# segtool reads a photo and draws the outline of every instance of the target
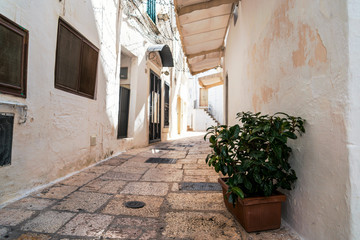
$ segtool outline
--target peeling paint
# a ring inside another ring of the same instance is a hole
[[[231,25],[228,34],[225,57],[225,67],[230,80],[229,99],[229,124],[236,124],[235,111],[260,111],[264,113],[273,113],[281,110],[307,119],[306,134],[293,144],[293,154],[290,160],[298,176],[296,188],[288,193],[288,198],[283,207],[283,218],[306,239],[349,239],[349,183],[349,165],[347,160],[346,135],[348,128],[346,120],[347,96],[347,52],[346,5],[345,1],[306,1],[284,0],[273,1],[263,0],[242,0],[239,10],[239,20],[237,26]],[[333,206],[337,207],[335,212]]]
[[[297,50],[293,52],[292,57],[294,67],[298,67],[305,66],[307,61],[309,66],[314,67],[319,63],[327,63],[327,50],[324,44],[318,31],[316,31],[316,35],[310,26],[306,24],[301,24],[298,31],[298,35],[299,41]]]

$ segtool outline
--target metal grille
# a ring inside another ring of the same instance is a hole
[[[219,183],[198,182],[197,182],[183,182],[182,184],[181,182],[179,189],[183,191],[221,191],[222,189]]]
[[[11,163],[11,158],[12,144],[13,134],[14,114],[0,113],[0,166],[10,165]]]
[[[193,144],[177,144],[173,146],[177,147],[192,147],[195,145]]]
[[[175,164],[177,159],[165,158],[150,158],[144,162],[147,163],[154,163],[169,164]]]

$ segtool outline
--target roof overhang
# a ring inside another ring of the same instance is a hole
[[[223,56],[224,46],[224,42],[230,18],[233,8],[233,4],[239,2],[239,0],[174,0],[178,28],[179,30],[184,52],[187,58],[189,69],[193,75],[203,72],[221,65],[221,59]]]
[[[223,85],[224,81],[223,80],[223,74],[222,72],[218,72],[213,74],[201,77],[198,78],[199,84],[201,87],[207,89],[218,86]]]
[[[156,45],[152,45],[146,50],[149,52],[158,52],[160,56],[162,62],[162,66],[165,67],[174,67],[172,54],[169,46],[165,44],[158,44]]]

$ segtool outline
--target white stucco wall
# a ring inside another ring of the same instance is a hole
[[[223,107],[223,85],[218,86],[214,87],[208,89],[208,103],[212,110],[213,115],[218,122],[219,120],[220,124],[223,124],[224,123],[223,114],[224,114]]]
[[[205,109],[194,109],[194,131],[206,131],[207,128],[212,126],[216,126],[217,125],[215,121],[203,110]]]
[[[360,68],[359,70],[360,62],[360,37],[359,33],[360,25],[360,2],[355,0],[349,0],[348,3],[349,27],[349,81],[348,85],[349,97],[348,118],[347,125],[348,143],[347,143],[349,154],[350,171],[351,189],[350,207],[351,211],[350,221],[351,231],[351,235],[350,239],[355,240],[360,238],[360,163],[359,159],[360,153],[360,108],[360,94],[359,96],[360,88]]]
[[[274,113],[280,111],[305,118],[307,122],[305,135],[290,143],[293,148],[293,153],[290,161],[297,174],[298,178],[295,189],[287,193],[287,200],[283,207],[283,218],[305,239],[349,239],[351,232],[351,220],[355,228],[357,213],[350,214],[350,201],[353,209],[358,209],[358,195],[350,197],[350,189],[348,148],[353,148],[350,154],[352,161],[358,161],[358,135],[354,137],[355,146],[347,142],[346,118],[348,82],[348,48],[347,1],[313,0],[242,0],[239,9],[239,18],[235,27],[232,20],[227,42],[225,57],[225,72],[229,77],[229,124],[236,124],[235,113],[241,111],[251,111],[267,113]],[[354,36],[352,44],[359,44],[355,40],[358,35],[358,10],[354,15],[354,24],[350,31]],[[350,120],[355,120],[359,116],[357,104],[350,112]],[[354,64],[353,69],[358,69],[358,52],[353,55]],[[350,88],[355,85],[358,72],[354,70],[355,75],[350,83]],[[358,193],[358,184],[352,184],[353,190]],[[359,173],[358,168],[351,170],[354,175]],[[354,86],[354,94],[358,93]]]
[[[14,130],[12,156],[12,165],[0,168],[0,175],[2,179],[0,183],[0,204],[17,197],[32,188],[49,182],[103,159],[113,153],[119,152],[122,148],[118,143],[116,136],[118,101],[119,77],[115,74],[119,66],[116,45],[117,1],[108,0],[104,1],[71,1],[67,0],[57,1],[40,0],[36,1],[18,0],[1,0],[0,5],[0,13],[19,24],[29,31],[28,71],[27,78],[27,98],[23,99],[0,93],[0,100],[19,102],[28,105],[28,121],[21,125],[15,123]],[[96,100],[79,96],[54,88],[54,72],[58,22],[59,15],[62,17],[100,49],[98,63],[97,75]],[[18,112],[5,106],[0,106],[0,112],[15,112],[15,118],[19,116]],[[96,146],[90,147],[90,139],[92,135],[96,136]]]

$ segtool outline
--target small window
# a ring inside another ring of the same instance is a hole
[[[121,67],[120,72],[120,79],[127,79],[128,77],[128,67]]]
[[[170,89],[169,85],[165,83],[165,89],[164,106],[164,125],[165,127],[169,127],[169,99]]]
[[[58,33],[55,72],[55,87],[62,90],[93,99],[95,98],[96,75],[97,71],[98,49],[79,33],[63,20],[59,19]]]
[[[26,98],[26,87],[27,65],[28,43],[28,31],[23,28],[0,14],[0,93],[5,93],[14,95]]]
[[[153,22],[156,23],[156,0],[148,0],[147,3],[147,13]]]

